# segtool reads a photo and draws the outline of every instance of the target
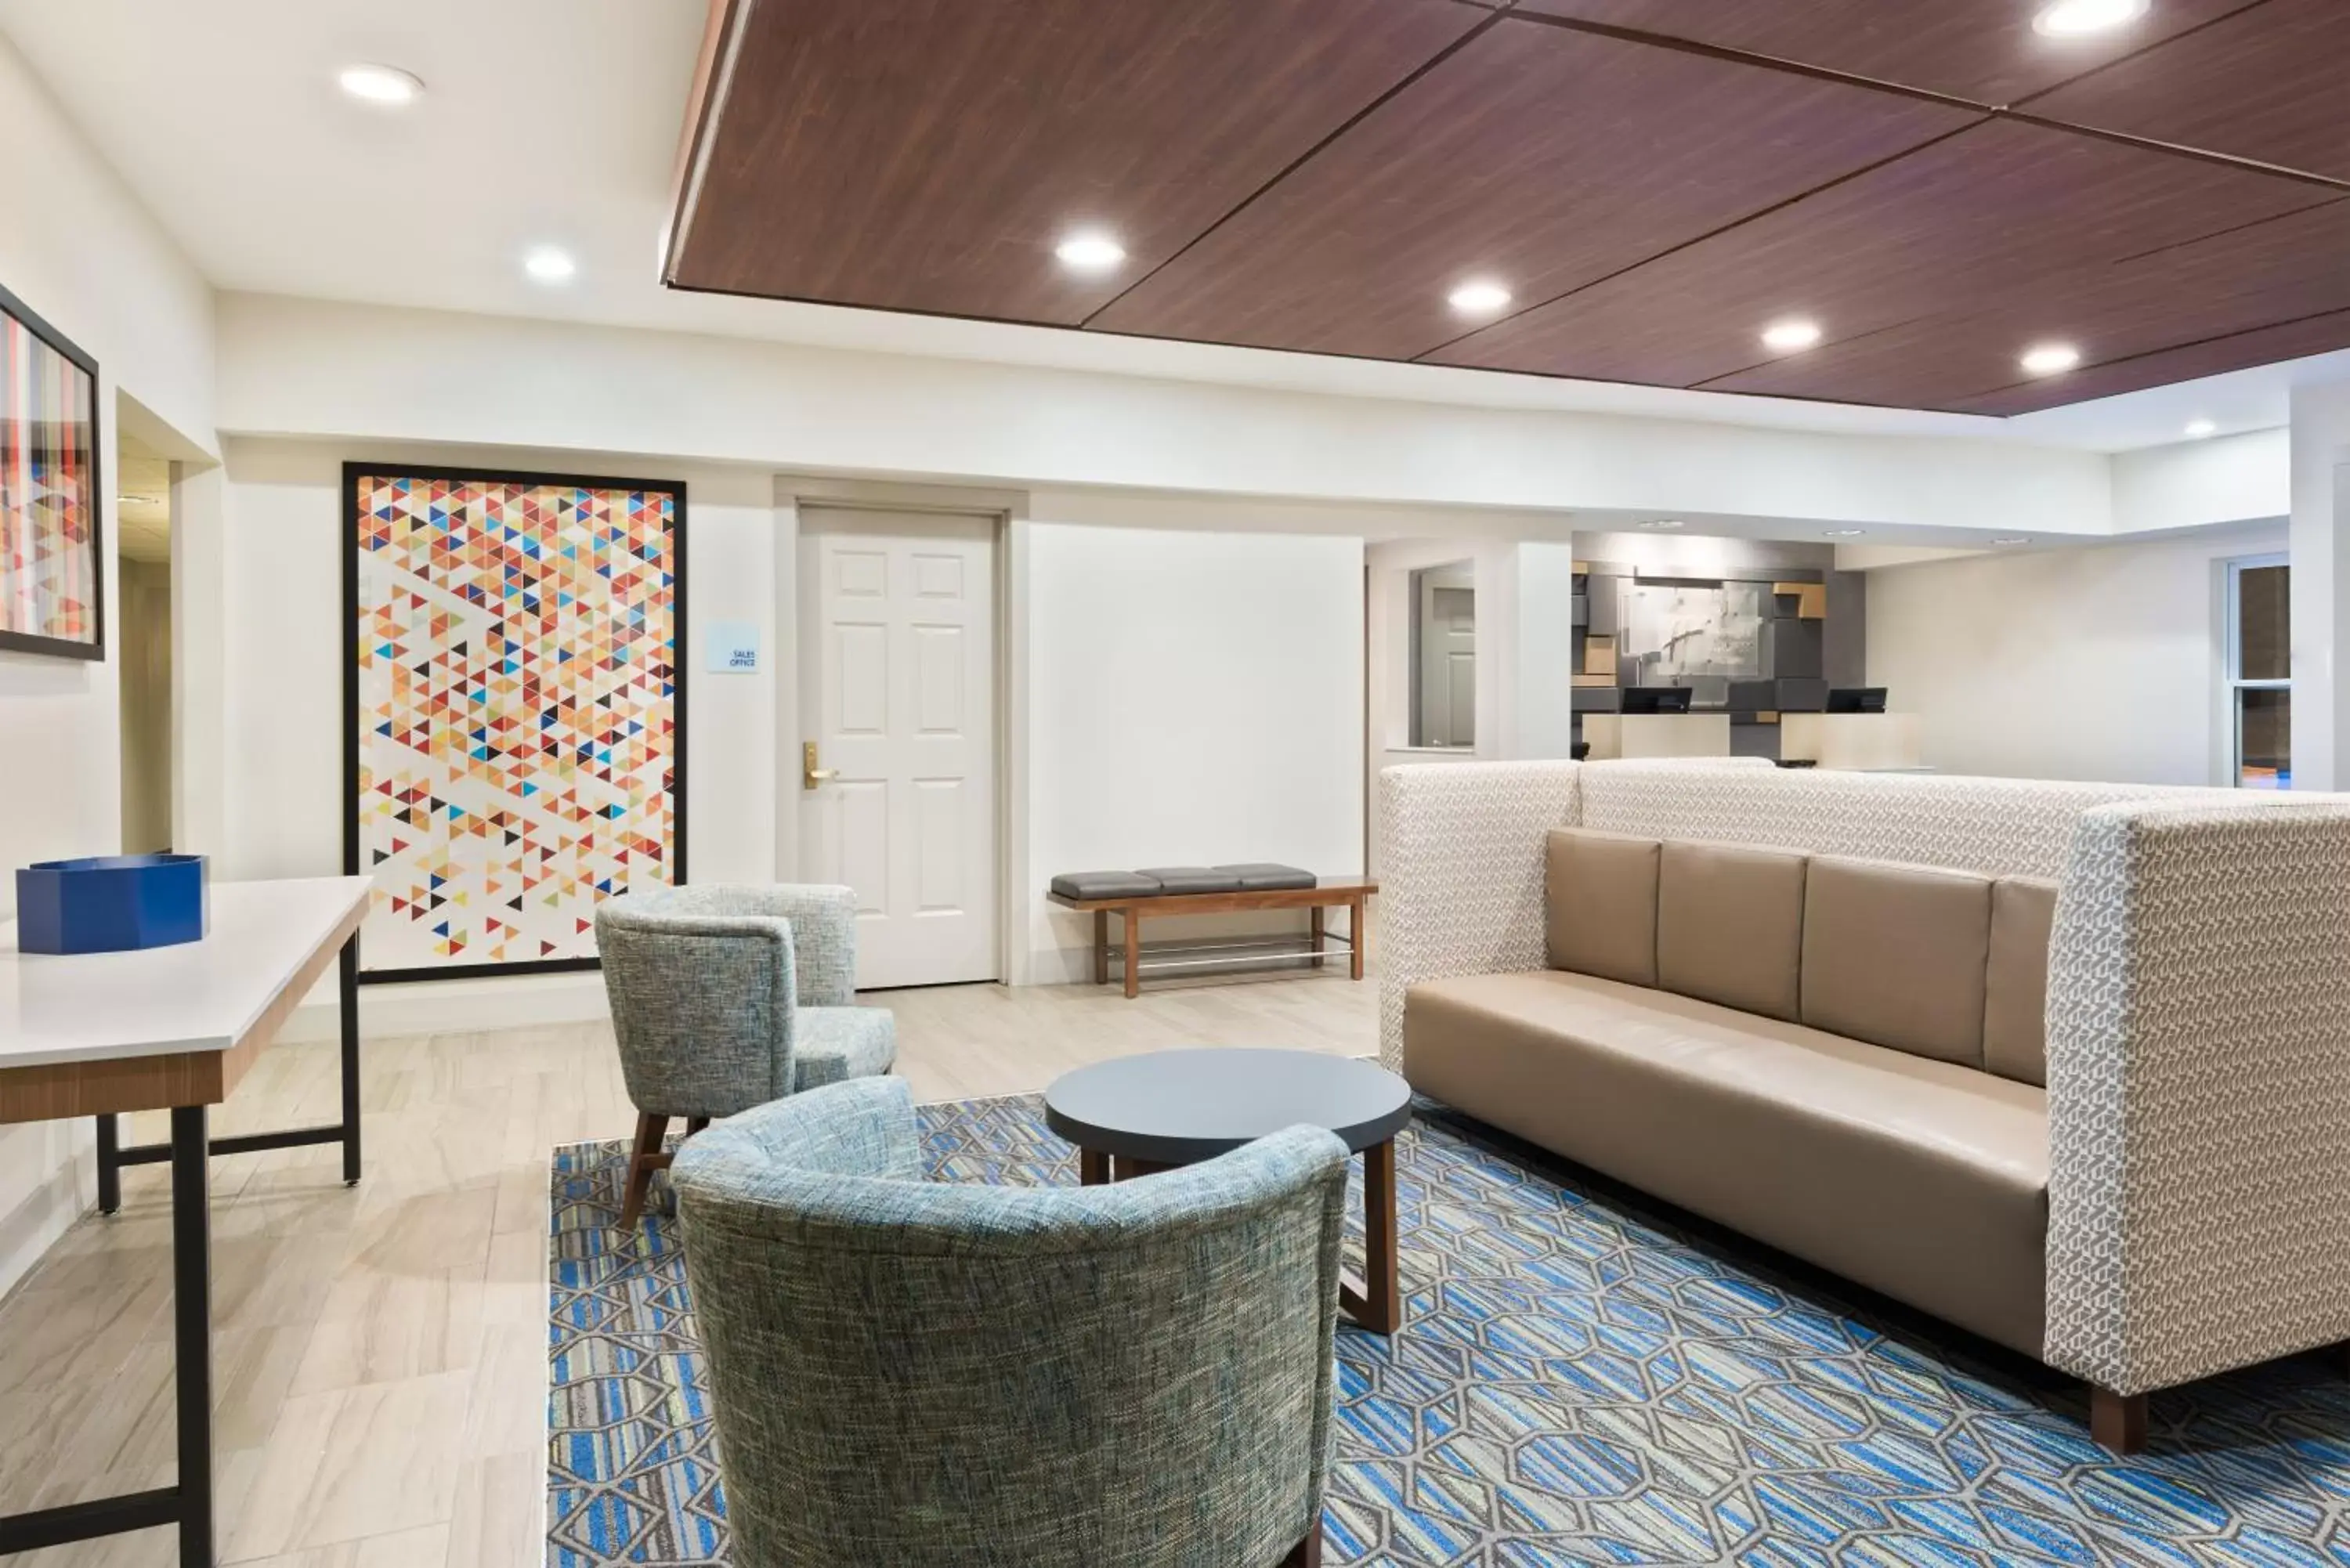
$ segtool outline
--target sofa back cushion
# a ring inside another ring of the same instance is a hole
[[[1807,1025],[1894,1049],[1981,1068],[1983,1064],[1983,1030],[1992,890],[1991,879],[1966,873],[1891,863],[1814,857],[1806,874],[1802,964],[1802,1022]]]
[[[2043,1086],[2046,1081],[2044,1025],[2049,952],[2058,888],[2054,881],[2022,877],[2000,878],[1993,886],[1987,968],[1983,1048],[1985,1069],[2004,1078]]]
[[[1667,840],[1659,852],[1657,889],[1656,983],[1668,991],[1788,1022],[1798,1018],[1806,857],[1797,852],[1682,840]]]
[[[1657,910],[1659,841],[1574,828],[1561,828],[1548,834],[1544,917],[1549,966],[1648,987],[1657,984]]]

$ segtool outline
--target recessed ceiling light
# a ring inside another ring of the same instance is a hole
[[[525,258],[524,268],[532,280],[546,284],[556,284],[569,281],[577,272],[577,263],[567,252],[552,246],[543,246],[532,250]]]
[[[2207,418],[2198,418],[2189,421],[2185,428],[2185,434],[2190,439],[2202,439],[2214,434],[2218,428],[2214,421]]]
[[[1089,274],[1105,273],[1117,267],[1126,260],[1126,251],[1116,240],[1100,232],[1085,232],[1069,235],[1056,246],[1055,255],[1064,265],[1075,271]]]
[[[2144,16],[2149,8],[2149,0],[2057,0],[2043,8],[2034,17],[2033,28],[2042,35],[2054,37],[2070,37],[2092,35],[2120,27]]]
[[[1678,519],[1656,519],[1638,523],[1638,526],[1642,529],[1663,530],[1677,530],[1685,526],[1684,521]]]
[[[1993,538],[1989,542],[1995,546],[2012,546],[2030,544],[2029,536],[2002,536]]]
[[[1466,315],[1487,315],[1504,309],[1513,297],[1509,290],[1498,283],[1488,280],[1471,280],[1457,286],[1448,295],[1448,302],[1455,311]]]
[[[1851,537],[1862,535],[1866,530],[1856,527],[1823,530],[1824,536],[1832,537]]]
[[[2081,351],[2074,346],[2065,343],[2046,343],[2031,347],[2021,356],[2019,363],[2024,371],[2034,376],[2044,376],[2061,373],[2075,368],[2081,361]]]
[[[365,64],[347,67],[336,78],[342,91],[349,97],[376,105],[403,106],[413,102],[423,91],[423,82],[414,75],[396,67],[380,65]]]
[[[1807,349],[1820,342],[1824,332],[1817,322],[1803,318],[1790,318],[1770,324],[1762,334],[1762,340],[1766,348],[1781,352],[1794,352]]]

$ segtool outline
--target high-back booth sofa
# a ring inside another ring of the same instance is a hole
[[[2047,1362],[2092,1386],[2092,1430],[2123,1452],[2143,1443],[2147,1392],[2350,1338],[2350,798],[1916,775],[1797,772],[1731,763],[1496,763],[1397,767],[1382,776],[1381,1052],[1419,1089],[1486,1122]]]

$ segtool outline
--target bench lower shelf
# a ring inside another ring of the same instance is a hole
[[[1375,881],[1349,880],[1305,888],[1266,889],[1210,894],[1164,895],[1122,899],[1078,899],[1050,893],[1051,901],[1094,917],[1094,980],[1097,984],[1110,983],[1112,957],[1118,960],[1127,997],[1138,997],[1144,974],[1243,969],[1268,964],[1307,962],[1319,969],[1326,961],[1346,956],[1352,980],[1364,978],[1363,922],[1368,898],[1378,890]],[[1143,919],[1242,912],[1268,909],[1304,909],[1311,921],[1305,933],[1253,938],[1217,939],[1193,943],[1144,944],[1139,934]],[[1326,929],[1326,911],[1344,908],[1350,915],[1344,936]],[[1113,915],[1122,923],[1122,941],[1112,943],[1110,929]]]

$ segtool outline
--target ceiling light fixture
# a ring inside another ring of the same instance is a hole
[[[2090,36],[2123,26],[2143,16],[2149,8],[2149,0],[2057,0],[2043,8],[2033,18],[2033,29],[2043,36],[2061,38]]]
[[[1513,296],[1508,289],[1496,282],[1482,279],[1465,282],[1455,287],[1448,296],[1448,302],[1456,312],[1465,315],[1486,315],[1500,311],[1510,304]]]
[[[1102,233],[1089,231],[1070,234],[1056,246],[1055,255],[1062,264],[1074,271],[1087,274],[1105,274],[1124,263],[1127,252],[1116,240]]]
[[[1657,519],[1640,522],[1637,524],[1639,528],[1656,530],[1677,530],[1685,526],[1684,521],[1677,519]]]
[[[1866,530],[1862,528],[1853,527],[1823,530],[1824,536],[1839,538],[1858,536],[1864,535]]]
[[[2195,418],[2185,426],[2185,434],[2191,439],[2203,439],[2215,433],[2218,427],[2214,421],[2207,418]]]
[[[536,282],[552,285],[569,281],[577,272],[577,262],[567,252],[552,246],[543,246],[533,250],[525,257],[524,267],[528,275]]]
[[[2002,536],[1993,538],[1989,542],[1995,546],[2012,546],[2030,544],[2029,536]]]
[[[2026,373],[2035,376],[2045,376],[2062,373],[2078,367],[2082,357],[2078,348],[2067,343],[2045,343],[2030,348],[2020,357],[2019,364]]]
[[[1762,340],[1766,348],[1777,352],[1798,352],[1814,347],[1821,341],[1824,331],[1816,321],[1804,318],[1789,318],[1771,324],[1762,334]]]
[[[337,83],[347,96],[371,104],[391,107],[408,106],[423,93],[423,82],[413,74],[390,66],[363,64],[346,67],[338,74]]]

